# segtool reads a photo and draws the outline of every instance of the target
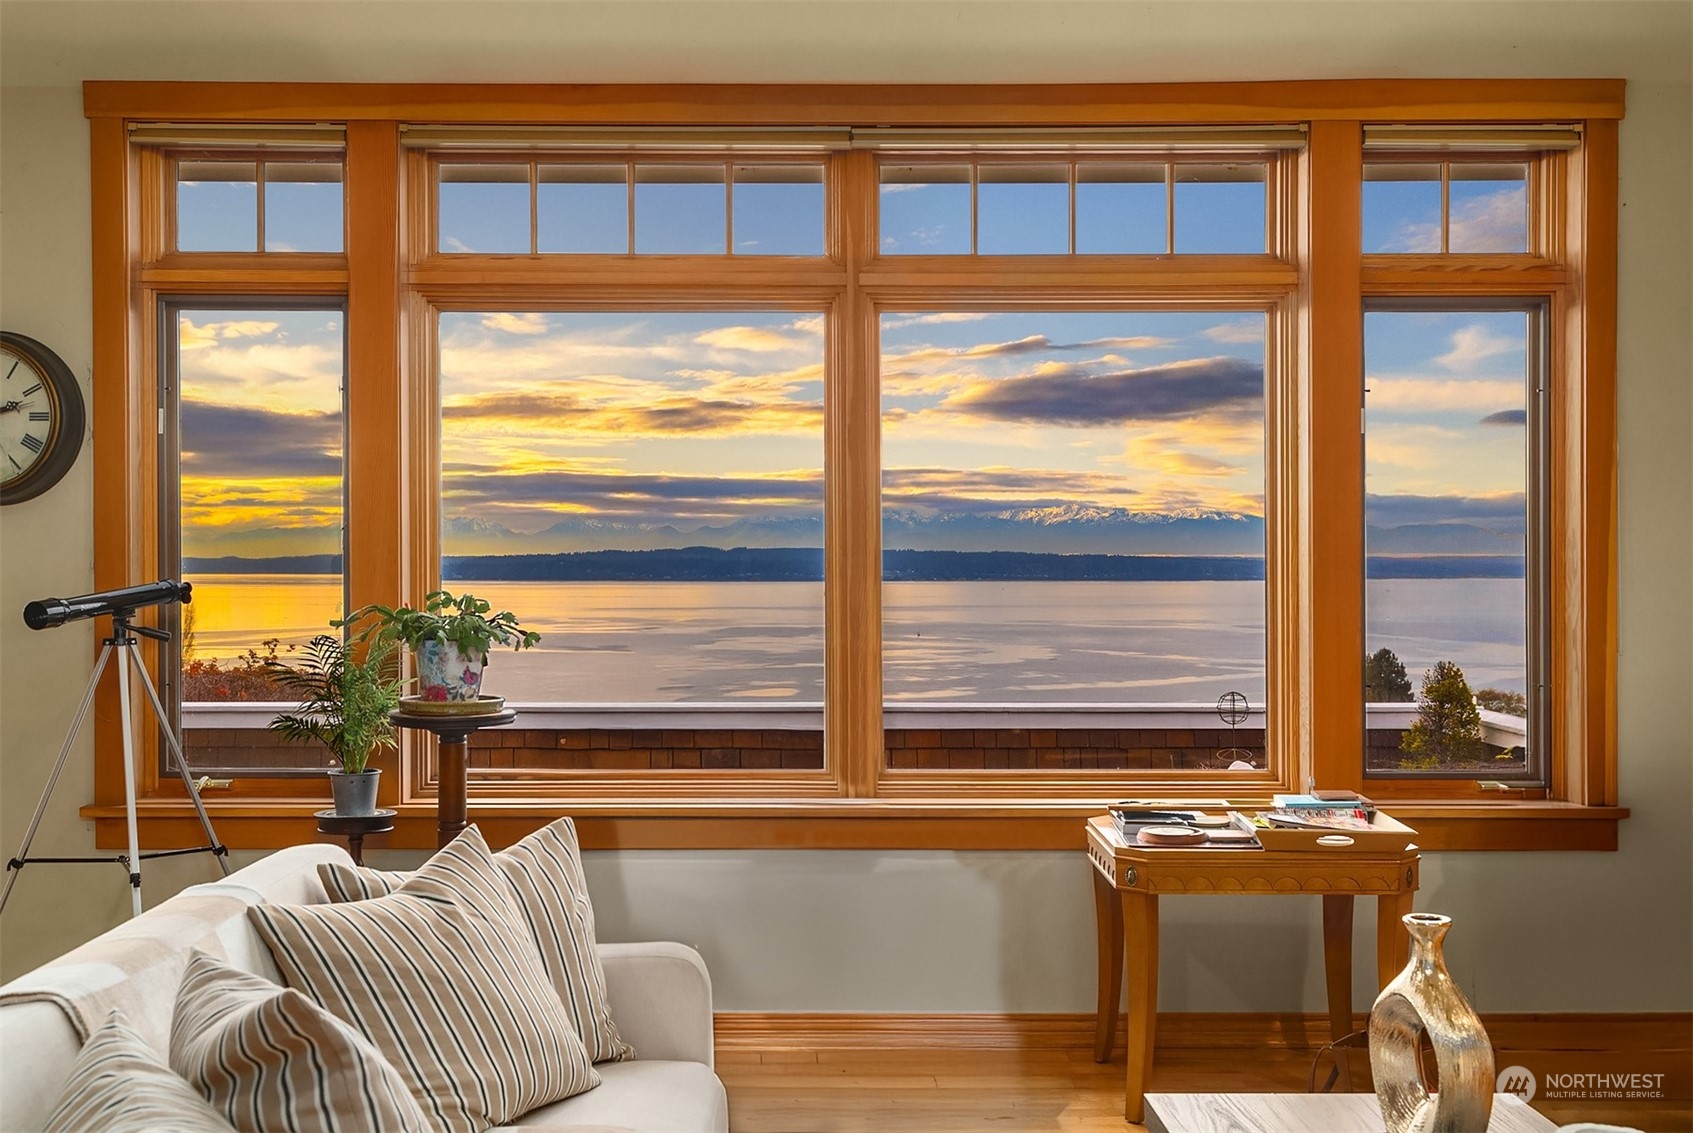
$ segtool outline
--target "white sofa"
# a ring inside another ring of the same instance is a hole
[[[281,982],[268,951],[249,926],[244,908],[258,902],[301,904],[328,900],[315,871],[319,861],[351,861],[339,846],[316,844],[282,850],[219,881],[191,888],[77,950],[0,987],[0,1131],[15,1133],[43,1128],[82,1042],[71,1014],[77,1007],[119,1005],[159,1051],[166,1049],[176,987],[191,950],[197,947],[224,957],[230,964]],[[596,1089],[534,1111],[507,1128],[605,1133],[728,1133],[727,1094],[713,1071],[712,1003],[709,976],[698,952],[676,943],[600,945],[611,1009],[621,1036],[635,1048],[636,1060],[598,1065],[603,1081]]]

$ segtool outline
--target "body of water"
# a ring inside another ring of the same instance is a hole
[[[1236,689],[1255,702],[1265,699],[1264,585],[1248,581],[965,581],[884,583],[884,677],[887,700],[904,702],[1123,703],[1215,702],[1220,693]],[[454,582],[454,586],[509,609],[544,638],[537,649],[492,655],[489,688],[519,702],[820,702],[823,698],[823,584],[815,582]],[[1398,654],[1415,684],[1425,669],[1442,658],[1458,661],[1473,687],[1524,688],[1522,579],[1393,579],[1368,582],[1367,652],[1386,646]],[[210,574],[191,577],[195,657],[233,659],[267,638],[303,643],[341,611],[341,580],[335,576]]]

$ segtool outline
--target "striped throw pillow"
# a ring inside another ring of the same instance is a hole
[[[635,1051],[621,1039],[611,1015],[602,966],[596,947],[594,917],[582,868],[580,851],[572,820],[565,816],[493,856],[511,886],[544,961],[550,981],[565,1005],[593,1062],[633,1059]],[[411,874],[320,862],[318,872],[332,901],[357,901],[382,896],[399,888]]]
[[[402,1075],[435,1129],[453,1133],[479,1133],[488,1126],[504,1124],[539,1106],[589,1090],[600,1081],[547,975],[504,879],[479,832],[472,826],[390,895],[365,902],[300,906],[254,905],[247,913],[290,987],[299,988],[369,1039]]]
[[[232,1126],[186,1082],[176,1075],[125,1019],[122,1011],[114,1009],[83,1045],[58,1100],[46,1122],[45,1133],[157,1133],[163,1129],[179,1133],[236,1133]]]
[[[243,1133],[363,1133],[373,1130],[427,1133],[431,1125],[403,1079],[370,1042],[295,989],[284,988],[197,951],[190,958],[176,1001],[170,1040],[170,1065]]]

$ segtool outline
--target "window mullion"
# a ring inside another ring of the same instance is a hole
[[[846,288],[830,313],[825,394],[825,759],[844,796],[865,797],[876,794],[883,771],[879,339],[876,307],[859,282],[861,273],[877,252],[878,168],[873,154],[857,151],[832,160],[827,210],[847,272]]]
[[[407,507],[426,506],[427,497],[408,491],[411,475],[401,438],[424,399],[406,388],[401,361],[402,330],[400,171],[399,125],[392,122],[356,122],[348,125],[346,192],[348,282],[346,316],[346,538],[344,570],[349,610],[373,603],[393,605],[407,597],[404,527],[414,519]],[[392,806],[399,800],[400,774],[382,776],[380,805]]]
[[[1364,531],[1363,527],[1361,217],[1362,152],[1359,122],[1313,122],[1310,134],[1306,214],[1310,223],[1304,246],[1303,352],[1305,359],[1300,375],[1301,415],[1309,425],[1299,435],[1302,498],[1282,505],[1297,508],[1297,543],[1283,559],[1302,574],[1297,585],[1300,612],[1287,626],[1300,637],[1299,664],[1303,696],[1280,707],[1304,714],[1300,731],[1301,782],[1308,771],[1324,789],[1361,789],[1363,768],[1358,753],[1364,725],[1362,704]]]

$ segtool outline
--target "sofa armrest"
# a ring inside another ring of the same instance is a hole
[[[709,974],[699,953],[686,945],[669,942],[598,945],[605,974],[610,1009],[621,1037],[635,1048],[637,1059],[693,1061],[714,1067],[713,1007]]]

